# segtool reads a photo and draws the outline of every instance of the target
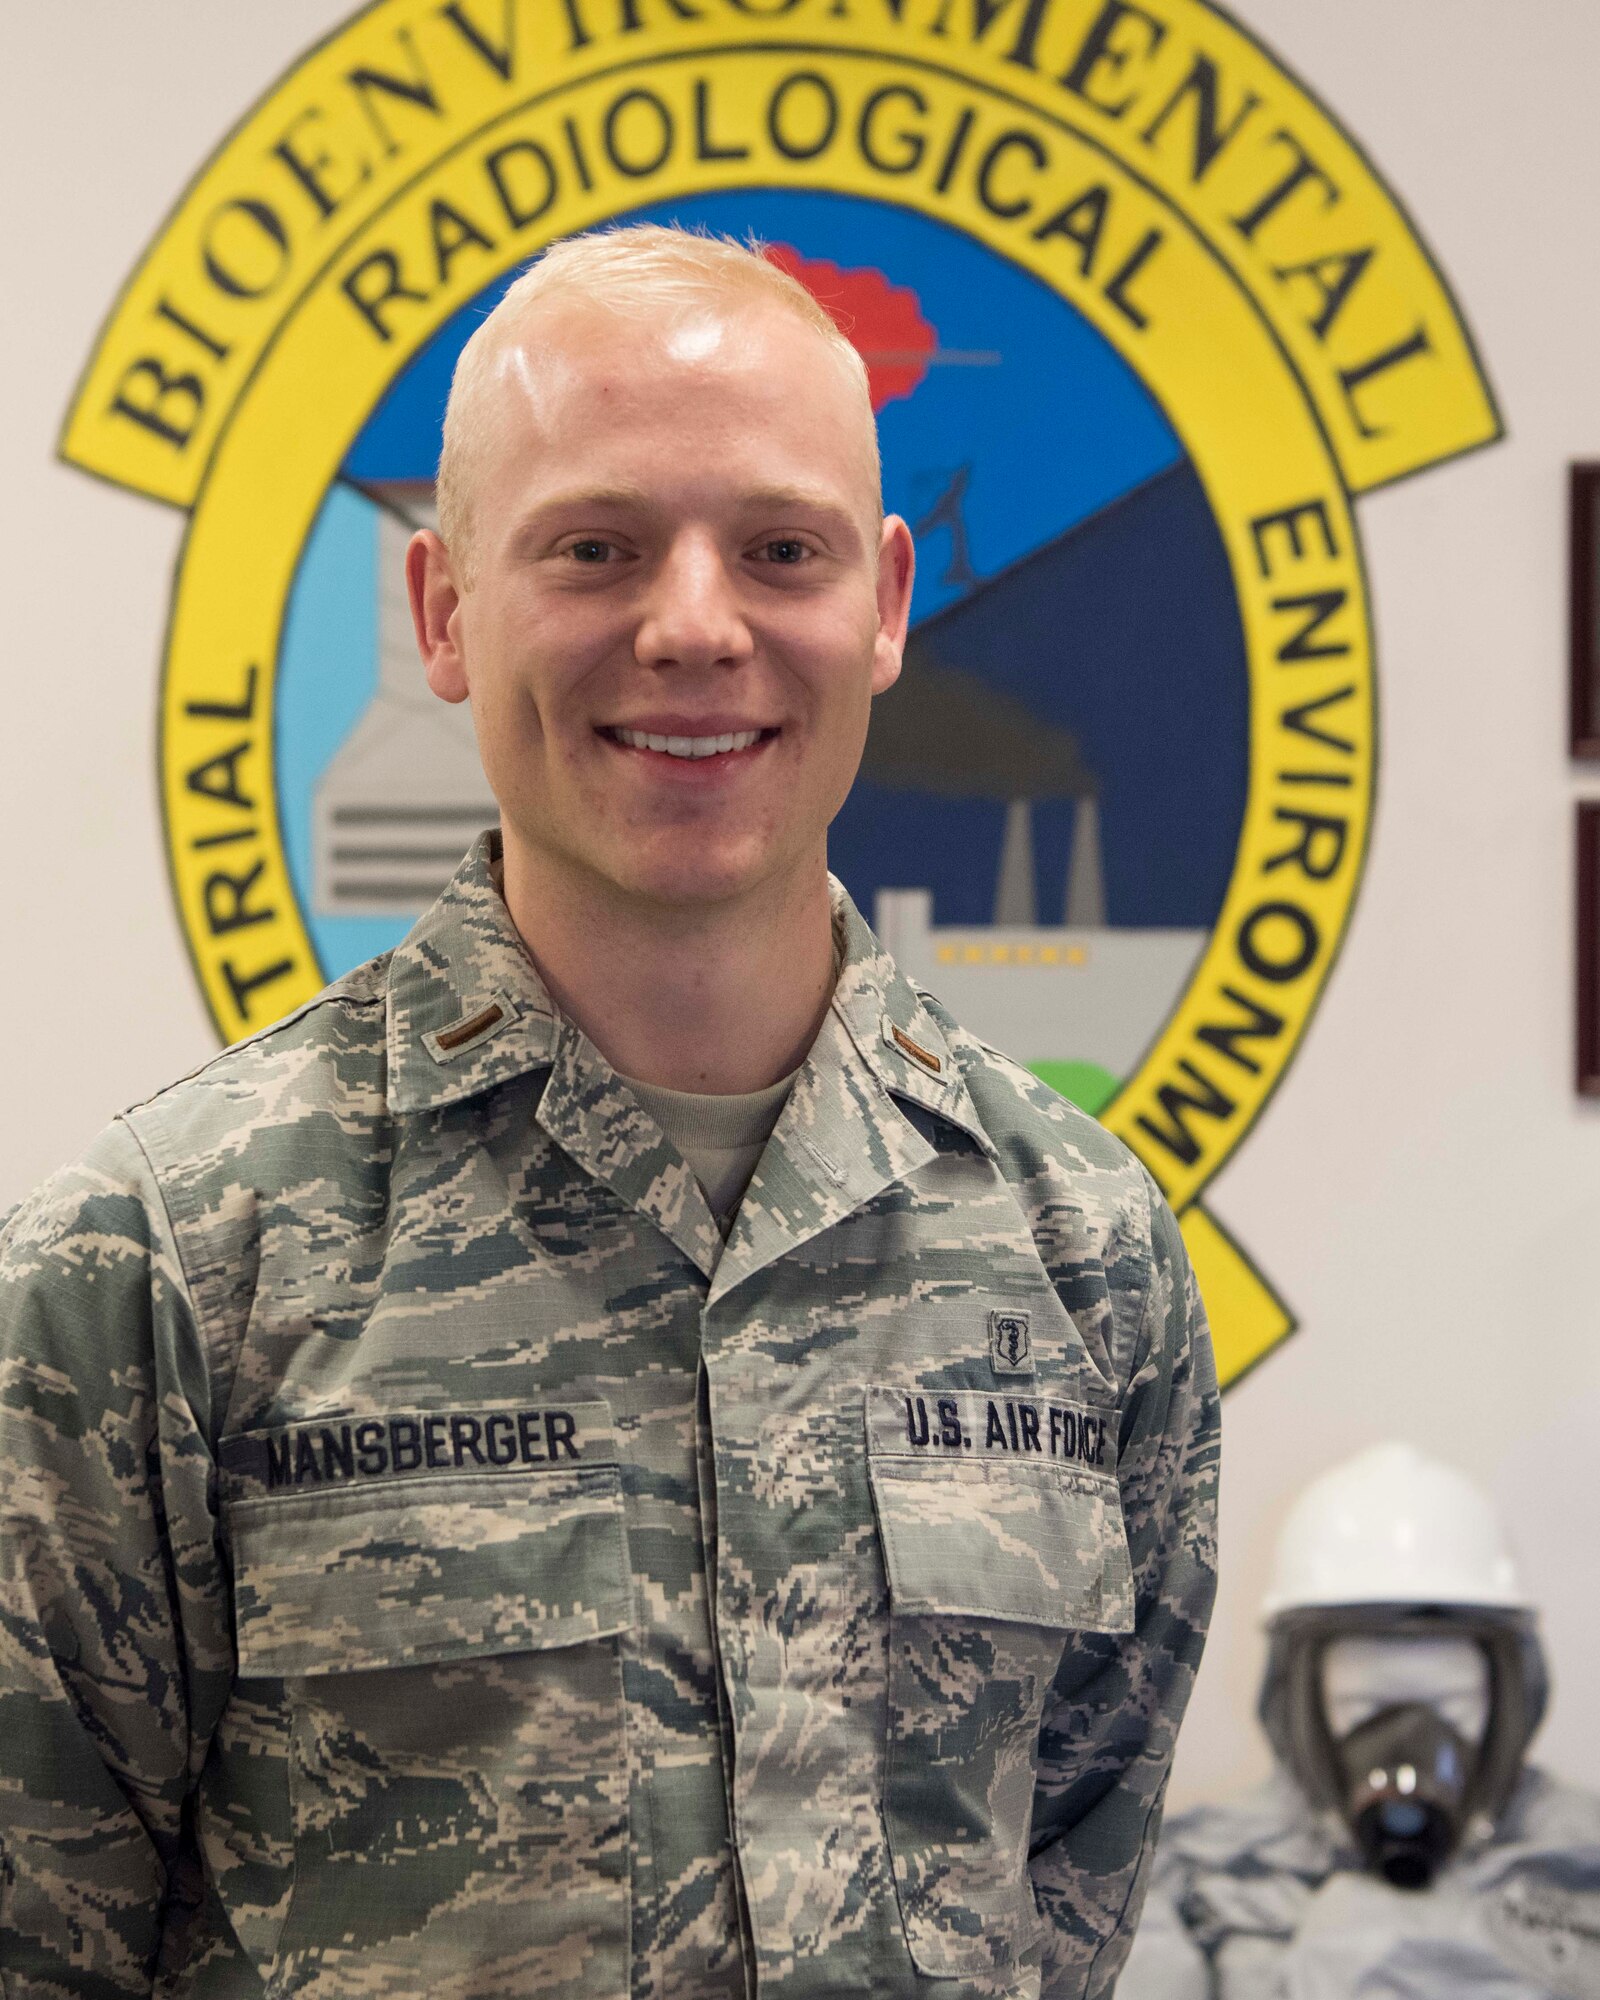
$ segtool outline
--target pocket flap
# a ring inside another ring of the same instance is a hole
[[[609,1407],[600,1402],[545,1409],[508,1408],[316,1421],[230,1438],[222,1445],[223,1494],[232,1546],[239,1673],[243,1676],[313,1676],[563,1646],[618,1633],[630,1623],[630,1583],[620,1479]]]
[[[899,1614],[980,1617],[1057,1629],[1121,1634],[1135,1629],[1131,1568],[1115,1471],[1115,1412],[1038,1397],[990,1396],[980,1391],[908,1392],[875,1387],[867,1391],[869,1473],[894,1609]]]

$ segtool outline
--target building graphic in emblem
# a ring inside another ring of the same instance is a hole
[[[942,797],[990,800],[1005,810],[990,922],[940,925],[932,887],[878,888],[872,926],[911,980],[937,994],[973,1033],[1065,1085],[1096,1110],[1133,1069],[1180,994],[1206,943],[1206,928],[1111,925],[1096,781],[1073,734],[964,668],[943,663],[943,652],[960,653],[962,631],[1005,622],[1007,601],[1049,582],[1052,551],[1044,551],[1013,577],[996,578],[963,601],[963,615],[947,612],[925,623],[908,643],[903,678],[875,702],[862,774],[879,785]],[[1041,924],[1039,869],[1033,834],[1034,812],[1045,801],[1067,803],[1071,812],[1069,861],[1054,900],[1059,922]],[[1096,662],[1079,658],[1078,673],[1092,684]]]
[[[314,908],[325,915],[412,919],[434,900],[481,829],[497,822],[499,811],[481,766],[469,703],[447,704],[433,695],[420,673],[403,572],[406,545],[416,529],[437,527],[432,480],[376,482],[364,490],[377,508],[376,609],[377,686],[367,707],[314,786],[312,802]]]

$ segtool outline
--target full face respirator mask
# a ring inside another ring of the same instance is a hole
[[[1299,1609],[1273,1620],[1260,1717],[1279,1757],[1311,1802],[1338,1814],[1369,1870],[1399,1890],[1424,1890],[1459,1848],[1493,1828],[1517,1780],[1526,1747],[1542,1715],[1546,1690],[1542,1655],[1530,1616],[1517,1611],[1343,1606]],[[1455,1663],[1454,1681],[1437,1673],[1440,1660]],[[1441,1689],[1437,1699],[1416,1698],[1430,1685]]]

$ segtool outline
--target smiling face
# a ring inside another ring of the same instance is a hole
[[[471,699],[480,755],[501,810],[508,880],[678,910],[769,894],[825,866],[825,830],[845,799],[862,756],[871,699],[898,675],[913,571],[910,534],[895,516],[880,523],[869,414],[844,365],[800,318],[764,301],[715,307],[652,326],[584,304],[550,302],[504,337],[495,365],[492,435],[475,468],[470,588],[436,536],[416,537],[407,570],[430,686],[446,700]]]

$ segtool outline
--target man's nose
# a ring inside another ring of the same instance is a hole
[[[685,535],[674,543],[652,577],[636,641],[636,654],[641,663],[652,667],[737,665],[752,655],[753,641],[739,599],[738,578],[730,572],[724,553],[709,535]]]

